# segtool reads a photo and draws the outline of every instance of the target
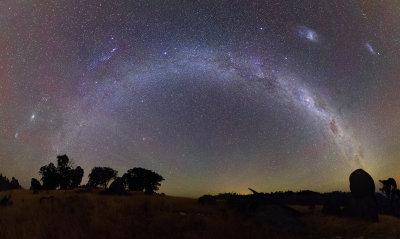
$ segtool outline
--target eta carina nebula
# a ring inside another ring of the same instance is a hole
[[[127,168],[138,167],[149,168],[161,174],[166,179],[161,190],[169,194],[191,196],[228,191],[245,192],[249,186],[261,191],[312,189],[321,191],[348,190],[348,175],[361,166],[375,178],[396,177],[400,167],[397,163],[399,126],[399,40],[400,24],[388,20],[397,17],[397,3],[377,4],[368,2],[336,3],[304,1],[289,4],[279,1],[224,1],[216,3],[211,1],[148,1],[98,1],[91,3],[73,0],[66,2],[53,1],[27,2],[9,0],[0,3],[0,162],[3,175],[16,177],[27,188],[31,177],[38,177],[36,169],[55,160],[57,155],[66,154],[87,172],[95,166],[110,166],[123,173]]]

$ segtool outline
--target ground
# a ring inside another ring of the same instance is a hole
[[[380,223],[372,223],[360,220],[322,215],[320,205],[313,208],[294,205],[290,206],[303,213],[299,218],[303,227],[295,232],[285,232],[265,224],[261,224],[230,209],[224,205],[199,205],[196,199],[156,195],[150,196],[137,193],[131,193],[126,196],[101,195],[96,192],[58,191],[42,192],[35,194],[26,190],[0,192],[0,200],[5,195],[11,194],[12,205],[0,206],[0,238],[39,238],[43,239],[50,238],[169,238],[328,238],[400,238],[400,219],[389,216],[380,215]]]

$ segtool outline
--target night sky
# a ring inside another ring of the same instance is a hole
[[[317,191],[348,190],[348,176],[354,169],[363,168],[377,180],[392,177],[400,179],[400,1],[278,1],[177,1],[155,0],[130,1],[38,0],[1,0],[0,5],[0,172],[9,177],[15,176],[28,189],[32,177],[39,178],[38,171],[41,166],[56,161],[56,155],[65,154],[85,169],[84,183],[93,166],[109,166],[119,171],[120,176],[129,168],[142,167],[154,170],[165,178],[160,191],[174,195],[197,196],[208,193],[229,192],[247,193],[247,186],[259,191],[296,190],[308,189]]]

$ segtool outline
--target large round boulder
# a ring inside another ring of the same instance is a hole
[[[357,169],[351,174],[349,179],[350,183],[351,196],[344,210],[344,215],[355,217],[363,218],[369,220],[377,222],[378,220],[378,213],[379,211],[375,195],[375,186],[374,181],[368,173],[361,169]]]
[[[116,178],[111,184],[108,190],[106,191],[110,194],[120,195],[124,195],[127,194],[123,180],[120,178]]]
[[[375,185],[374,181],[370,175],[365,171],[362,169],[358,169],[351,173],[351,174],[349,178],[350,184],[350,189],[353,196],[357,198],[361,198],[373,195],[375,194]]]

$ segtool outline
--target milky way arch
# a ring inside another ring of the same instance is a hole
[[[173,150],[180,145],[160,143],[170,141],[177,142],[169,137],[178,137],[184,129],[194,135],[199,133],[195,129],[205,123],[198,117],[209,118],[207,124],[211,124],[218,131],[222,126],[214,117],[220,117],[227,114],[225,123],[235,117],[242,117],[244,109],[238,109],[239,113],[233,107],[241,107],[241,103],[231,105],[232,95],[239,95],[248,105],[269,102],[264,106],[298,112],[293,114],[305,114],[305,120],[311,119],[315,123],[314,128],[319,129],[327,141],[333,142],[336,148],[331,150],[340,150],[340,155],[353,169],[362,165],[362,150],[360,145],[352,135],[345,123],[324,98],[317,94],[300,79],[286,70],[281,70],[274,64],[269,64],[262,58],[238,56],[234,53],[205,49],[186,49],[164,59],[138,64],[125,64],[117,70],[124,73],[119,77],[97,79],[93,88],[85,88],[85,77],[82,82],[81,91],[85,93],[83,98],[71,99],[74,110],[67,114],[64,128],[54,141],[54,150],[58,152],[66,152],[85,144],[106,145],[120,146],[112,144],[114,138],[121,138],[125,141],[132,141],[135,151],[148,152],[163,157],[170,155],[172,163],[168,163],[170,167],[179,168],[188,163],[174,159],[180,152]],[[218,133],[200,137],[199,142],[208,137],[218,142]],[[164,117],[172,112],[165,112],[163,108],[172,109],[174,116]],[[157,104],[161,105],[159,97],[168,104],[157,108]],[[170,121],[178,122],[178,127],[171,127]],[[213,108],[213,104],[221,104],[220,108]],[[124,125],[134,126],[130,129],[124,129]],[[186,110],[191,113],[179,113]],[[227,134],[223,130],[219,134]],[[269,117],[267,112],[265,120]]]

